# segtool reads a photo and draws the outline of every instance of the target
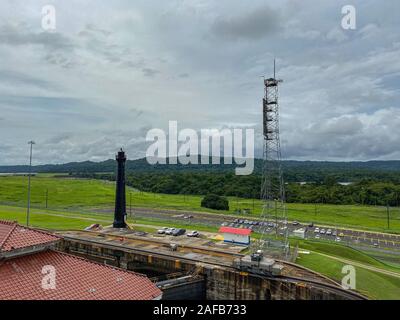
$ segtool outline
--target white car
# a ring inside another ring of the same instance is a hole
[[[175,230],[175,228],[168,228],[165,230],[165,234],[168,235],[172,235],[172,234]]]
[[[331,235],[332,234],[332,230],[330,229],[329,228],[326,232],[327,235]]]
[[[317,227],[316,229],[315,227],[314,233],[319,233],[320,231],[321,230]]]
[[[315,239],[320,239],[320,235],[318,233],[316,236],[315,234]]]
[[[189,233],[186,235],[189,237],[198,237],[200,235],[198,231],[193,231]]]
[[[325,229],[321,229],[320,232],[320,234],[325,234],[326,233]]]
[[[341,238],[340,237],[336,237],[335,240],[336,242],[340,242],[341,240]]]
[[[168,227],[164,227],[161,229],[157,230],[157,233],[160,234],[165,234],[166,232],[166,230],[170,229]]]

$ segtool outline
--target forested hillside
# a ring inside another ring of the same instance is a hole
[[[400,161],[379,161],[357,162],[332,162],[310,161],[282,161],[285,181],[290,182],[323,182],[328,176],[333,178],[337,181],[360,181],[366,179],[372,179],[378,181],[384,181],[400,183]],[[167,173],[184,172],[197,173],[201,172],[210,173],[233,173],[237,165],[225,165],[222,158],[221,165],[183,165],[179,164],[175,165],[170,164],[166,165],[151,165],[147,163],[146,159],[138,159],[136,160],[127,160],[126,167],[128,172],[143,173]],[[39,173],[114,173],[116,166],[114,159],[101,162],[74,162],[65,164],[53,165],[42,165],[33,167],[33,171]],[[0,172],[10,173],[15,172],[28,172],[29,166],[0,166]],[[262,160],[256,158],[255,165],[254,175],[261,174]]]

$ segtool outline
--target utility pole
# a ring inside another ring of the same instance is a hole
[[[130,217],[132,217],[132,193],[130,193]]]
[[[389,204],[387,201],[387,228],[390,229],[390,215]]]
[[[46,205],[45,206],[47,210],[48,208],[48,189],[46,189]]]
[[[29,226],[30,218],[30,211],[31,193],[31,181],[32,163],[32,157],[33,145],[36,143],[33,141],[29,141],[28,144],[30,144],[30,159],[29,164],[28,183],[28,194],[27,213],[27,226]]]

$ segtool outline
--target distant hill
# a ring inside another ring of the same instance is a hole
[[[368,178],[373,178],[379,180],[392,180],[393,176],[400,177],[400,161],[371,161],[363,162],[359,161],[349,162],[307,161],[296,161],[288,160],[282,162],[284,172],[286,181],[318,181],[323,179],[327,176],[334,176],[340,181],[353,181]],[[223,164],[223,159],[221,159],[221,165],[185,165],[179,164],[159,165],[150,165],[145,158],[134,160],[128,160],[126,165],[127,171],[132,173],[137,172],[141,172],[168,173],[180,171],[185,172],[218,172],[233,173],[237,165]],[[116,166],[115,161],[110,159],[102,162],[95,162],[87,161],[53,165],[52,164],[33,166],[33,172],[42,173],[114,173]],[[29,172],[29,166],[18,166],[0,166],[0,173],[10,173]],[[255,159],[255,174],[261,174],[262,163],[262,159]]]

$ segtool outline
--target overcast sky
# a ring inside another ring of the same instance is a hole
[[[126,149],[129,159],[143,157],[149,144],[144,139],[150,128],[167,128],[169,120],[178,120],[178,128],[256,128],[256,155],[260,155],[262,144],[260,137],[263,85],[261,75],[271,76],[273,57],[277,58],[278,76],[284,80],[280,90],[282,154],[284,158],[304,160],[343,160],[400,159],[400,21],[398,17],[400,4],[399,0],[325,1],[292,0],[284,1],[203,0],[133,1],[84,1],[80,0],[42,1],[2,0],[0,4],[0,165],[25,164],[28,160],[28,140],[35,140],[34,164],[57,163],[88,160],[99,161],[111,158],[121,146]],[[357,30],[344,30],[341,26],[341,7],[347,4],[355,5],[357,12]],[[53,4],[56,9],[56,31],[51,33],[42,29],[42,5]]]

